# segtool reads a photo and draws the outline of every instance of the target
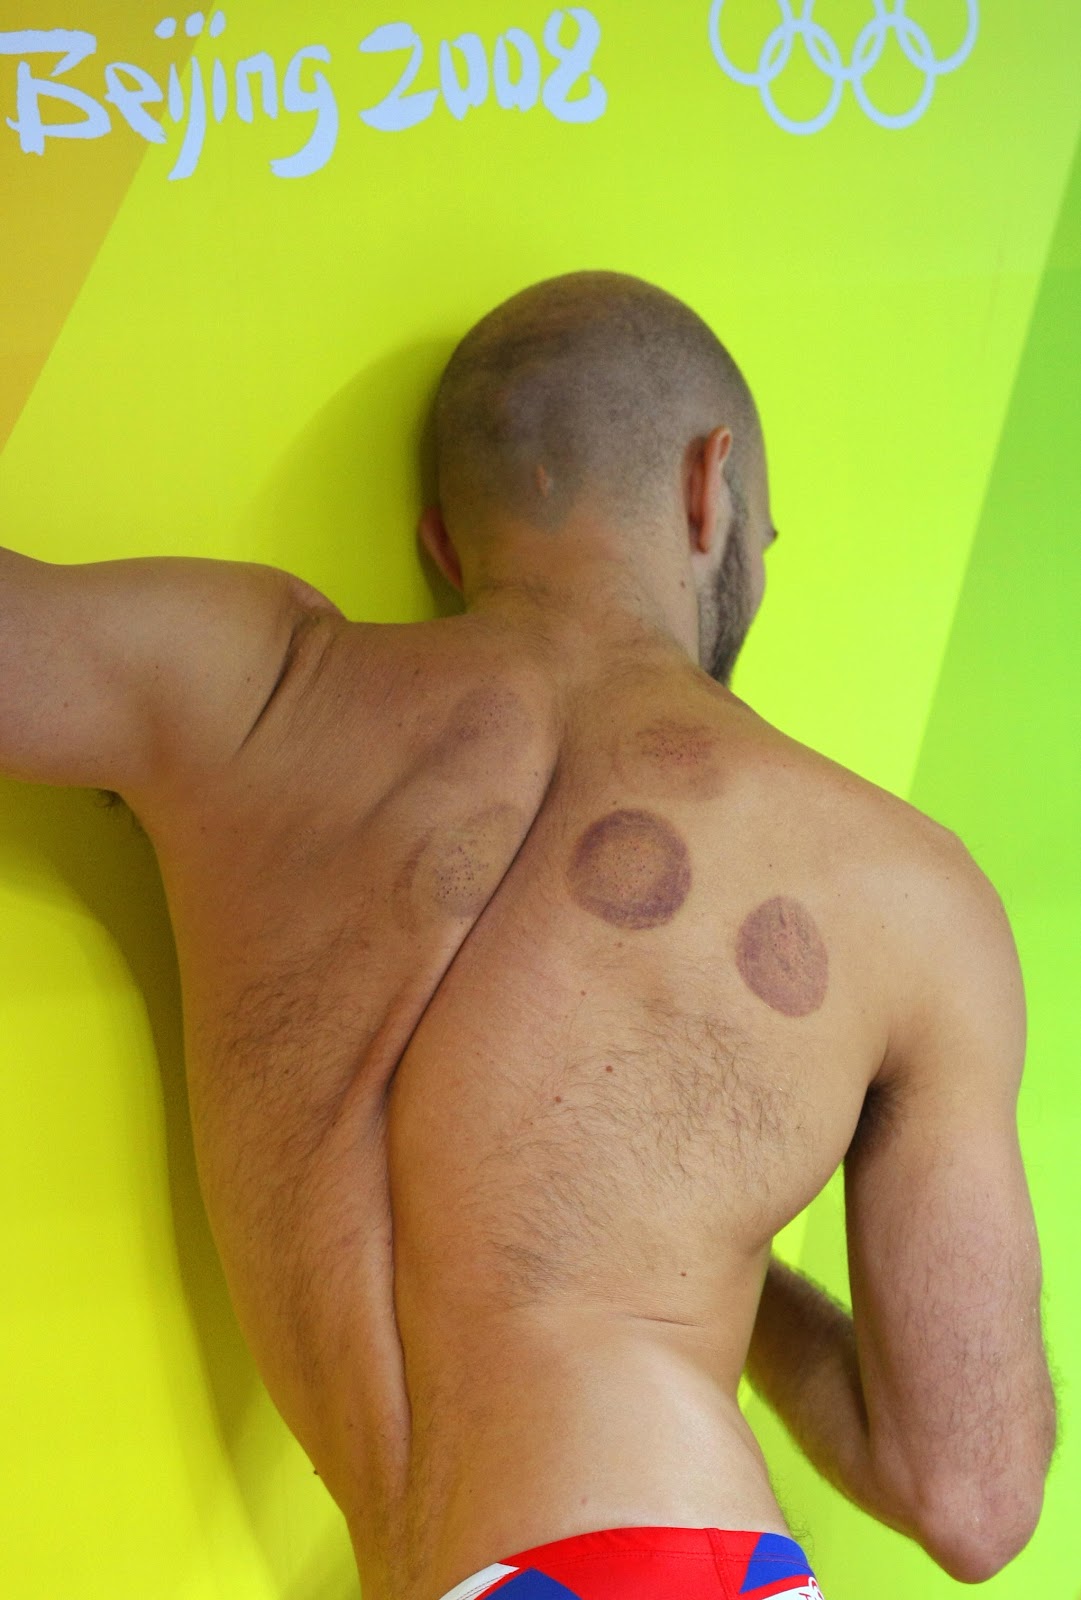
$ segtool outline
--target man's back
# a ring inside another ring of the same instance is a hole
[[[274,1397],[347,1514],[371,1591],[426,1600],[498,1552],[605,1525],[665,1523],[787,1531],[756,1444],[735,1403],[774,1235],[816,1195],[846,1156],[914,969],[902,907],[948,835],[907,806],[778,733],[659,636],[632,629],[572,659],[490,617],[377,629],[323,615],[300,629],[287,673],[235,760],[143,812],[163,865],[182,968],[192,1109],[202,1184],[239,1315]]]
[[[417,533],[467,609],[455,620],[385,628],[347,622],[330,602],[284,572],[235,563],[160,559],[59,568],[0,550],[0,772],[117,791],[130,803],[158,848],[180,955],[191,1107],[202,1188],[239,1318],[272,1395],[347,1517],[367,1600],[474,1600],[494,1584],[602,1595],[819,1593],[807,1554],[791,1539],[736,1393],[743,1368],[822,1475],[965,1582],[992,1575],[1024,1547],[1038,1520],[1056,1420],[1039,1325],[1040,1255],[1016,1129],[1026,1019],[1020,969],[1001,901],[958,840],[903,804],[773,730],[725,688],[766,590],[766,553],[776,541],[761,422],[744,376],[706,322],[665,291],[619,274],[581,273],[530,287],[490,313],[458,344],[433,406],[440,505],[426,508]],[[770,1255],[772,1239],[844,1162],[852,1316]]]

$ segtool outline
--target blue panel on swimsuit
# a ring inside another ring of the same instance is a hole
[[[765,1533],[761,1537],[751,1558],[740,1592],[741,1594],[770,1585],[787,1578],[805,1579],[813,1575],[805,1553],[794,1540],[772,1533]]]
[[[562,1584],[538,1571],[527,1569],[511,1579],[497,1591],[499,1596],[513,1595],[514,1600],[581,1600],[580,1596]]]

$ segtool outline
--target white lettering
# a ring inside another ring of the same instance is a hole
[[[325,167],[334,154],[339,130],[339,112],[336,98],[327,77],[318,71],[313,73],[315,88],[307,92],[300,87],[300,69],[306,60],[316,59],[330,64],[331,54],[327,47],[315,45],[304,48],[296,54],[287,67],[283,89],[285,108],[290,113],[315,111],[317,115],[316,127],[306,145],[293,156],[272,161],[270,166],[277,177],[288,178],[307,177]]]
[[[277,77],[275,63],[269,54],[265,51],[236,63],[236,100],[237,112],[241,119],[250,124],[254,119],[250,77],[256,74],[260,75],[262,90],[262,107],[265,114],[273,119],[277,117],[279,112]]]
[[[91,96],[70,86],[50,81],[96,54],[98,39],[87,31],[51,30],[25,30],[0,34],[0,54],[24,57],[58,52],[62,58],[52,69],[49,80],[37,79],[25,59],[20,59],[17,70],[16,119],[6,118],[7,126],[17,132],[23,153],[44,155],[46,138],[97,139],[111,132],[111,121],[105,108]],[[42,98],[60,101],[82,112],[84,118],[79,122],[45,124],[41,114]]]
[[[178,181],[188,178],[194,173],[203,150],[207,124],[205,90],[201,64],[197,56],[191,58],[191,86],[188,111],[188,124],[178,159],[169,175],[169,181]]]
[[[425,121],[433,112],[439,92],[434,90],[406,94],[418,75],[423,59],[424,45],[417,31],[407,23],[391,23],[378,28],[361,42],[359,49],[368,54],[387,53],[404,49],[412,49],[411,59],[395,88],[377,106],[360,112],[360,117],[368,126],[384,131],[404,131]]]
[[[185,112],[185,103],[183,91],[176,65],[172,63],[170,67],[168,97],[168,103],[169,113],[173,121],[178,124],[184,120]]]
[[[518,28],[511,28],[498,38],[495,51],[494,74],[497,103],[505,110],[516,109],[522,112],[530,111],[537,105],[541,91],[541,66],[538,48],[531,36]],[[521,74],[516,82],[511,82],[509,66],[509,46],[513,46],[518,54],[521,66]]]
[[[185,180],[194,174],[204,153],[209,115],[220,125],[234,106],[238,119],[250,125],[255,121],[256,90],[265,116],[314,114],[314,129],[297,153],[271,160],[274,175],[287,179],[307,177],[323,169],[335,155],[340,131],[340,110],[329,73],[305,69],[307,62],[331,65],[331,53],[325,45],[309,45],[297,51],[284,70],[280,87],[276,60],[266,49],[228,65],[217,57],[204,62],[198,53],[191,54],[183,79],[179,62],[169,63],[167,89],[146,69],[127,60],[105,64],[102,98],[57,79],[97,54],[97,36],[83,30],[27,29],[0,33],[0,55],[17,56],[15,118],[5,118],[25,153],[43,155],[49,138],[95,140],[113,131],[108,105],[139,138],[156,145],[169,142],[163,123],[146,108],[166,103],[168,117],[184,131],[169,181]],[[499,34],[491,52],[480,34],[471,31],[439,42],[439,88],[414,89],[424,62],[425,44],[416,28],[405,22],[386,23],[370,32],[357,47],[367,55],[407,54],[398,80],[381,101],[358,112],[368,127],[384,132],[405,132],[430,118],[442,96],[450,115],[459,122],[488,102],[494,84],[496,102],[503,111],[529,112],[540,103],[560,122],[588,123],[605,114],[608,93],[593,71],[602,31],[592,12],[575,5],[553,12],[545,25],[542,42],[555,63],[546,80],[540,50],[530,33],[512,26]],[[165,17],[151,31],[162,42],[221,38],[227,26],[223,10]],[[71,107],[80,115],[68,121],[45,121],[49,100]],[[58,57],[47,76],[35,76],[35,56]],[[565,45],[562,35],[568,20],[577,30],[572,42]]]
[[[483,105],[489,96],[489,69],[487,55],[483,41],[474,32],[460,35],[453,43],[443,41],[440,51],[441,85],[443,94],[452,115],[459,121],[465,117],[469,109]],[[458,78],[454,60],[455,49],[465,57],[467,76],[464,88]]]
[[[588,10],[571,6],[567,12],[555,11],[546,25],[544,33],[544,46],[561,64],[546,82],[543,94],[544,105],[558,120],[569,123],[588,123],[603,116],[607,107],[607,91],[595,76],[589,75],[589,90],[586,96],[572,101],[568,99],[569,92],[579,78],[590,72],[601,38],[600,24]],[[578,24],[579,34],[573,46],[568,49],[560,43],[561,28],[567,14]]]
[[[212,79],[212,103],[215,120],[220,124],[227,113],[229,102],[229,90],[228,79],[224,65],[220,60],[215,60]]]
[[[115,106],[131,128],[150,143],[165,144],[167,137],[165,131],[157,120],[142,110],[143,105],[163,102],[164,97],[162,89],[152,77],[140,67],[129,63],[115,63],[107,66],[105,70],[107,89],[106,100]],[[134,89],[122,81],[120,74],[127,74],[139,87]]]

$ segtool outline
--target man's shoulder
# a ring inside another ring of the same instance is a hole
[[[872,847],[878,844],[899,867],[936,871],[944,864],[968,852],[957,834],[902,796],[821,751],[798,740],[759,717],[759,747],[762,764],[771,781],[782,774],[794,794],[802,796],[806,805],[855,843],[862,838]]]
[[[915,981],[923,982],[934,968],[949,971],[961,955],[957,948],[958,929],[964,928],[974,948],[1002,943],[1009,921],[998,891],[960,834],[906,799],[811,748],[777,735],[764,758],[784,769],[790,782],[783,814],[805,827],[805,847],[815,849],[824,874],[871,915],[892,949],[913,956]]]
[[[818,768],[823,793],[845,819],[844,840],[854,865],[848,883],[863,892],[864,913],[873,913],[872,923],[892,966],[888,984],[898,1012],[920,1018],[958,987],[980,987],[982,973],[996,970],[1010,975],[1017,961],[1009,918],[999,892],[960,834],[907,800],[840,765],[820,757]]]

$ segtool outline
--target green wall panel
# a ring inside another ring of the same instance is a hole
[[[1029,1051],[1019,1107],[1020,1133],[1044,1255],[1046,1338],[1060,1399],[1060,1440],[1039,1529],[1022,1556],[980,1590],[1000,1600],[1081,1595],[1081,1558],[1076,1537],[1076,1510],[1081,1494],[1081,1442],[1077,1396],[1081,1380],[1081,1286],[1076,1265],[1081,1192],[1076,1155],[1081,1123],[1081,634],[1081,158],[1078,152],[1012,395],[908,798],[960,835],[998,888],[1013,924],[1025,977],[1029,1011]],[[829,1600],[864,1600],[870,1593],[940,1600],[962,1590],[906,1539],[872,1523],[811,1472],[764,1409],[753,1401],[748,1411],[769,1458],[785,1508],[800,1525]],[[804,1236],[790,1258],[847,1303],[843,1189],[836,1178],[806,1215]]]

